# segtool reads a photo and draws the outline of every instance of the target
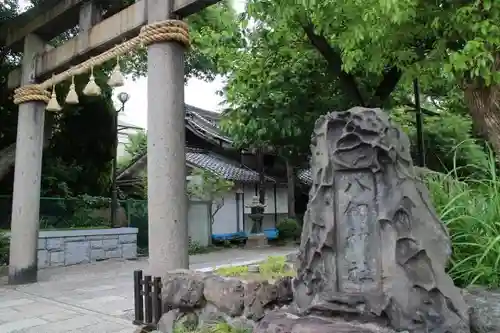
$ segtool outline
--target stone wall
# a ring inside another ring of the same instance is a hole
[[[273,282],[263,281],[247,281],[236,278],[221,277],[210,272],[204,273],[184,270],[167,273],[162,279],[163,283],[162,298],[164,313],[157,328],[161,332],[172,332],[174,326],[179,324],[191,329],[205,327],[209,324],[220,322],[226,322],[234,327],[251,330],[257,321],[264,317],[266,313],[275,309],[284,307],[292,301],[291,277],[280,278]]]
[[[40,231],[38,243],[38,268],[58,266],[66,266],[86,263],[113,258],[134,259],[137,257],[137,228],[116,228],[112,229],[67,230],[44,231]]]
[[[247,281],[236,278],[221,277],[211,272],[195,272],[187,270],[179,270],[162,276],[163,283],[162,300],[164,313],[155,332],[171,333],[176,325],[181,325],[192,331],[223,322],[235,327],[241,332],[269,333],[302,332],[327,333],[331,332],[356,333],[397,333],[393,329],[373,323],[354,321],[347,321],[343,318],[325,318],[302,316],[297,316],[298,312],[293,300],[292,277],[282,278],[274,282],[262,281]],[[500,292],[475,287],[462,291],[469,308],[471,333],[500,333]],[[286,257],[286,261],[294,267],[297,260],[297,253],[292,253]]]

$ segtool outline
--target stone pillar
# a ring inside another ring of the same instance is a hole
[[[102,20],[101,12],[99,8],[96,3],[92,1],[88,1],[83,3],[80,9],[79,16],[79,35],[77,47],[78,52],[82,52],[84,50],[89,47],[89,30],[96,24]]]
[[[27,102],[19,106],[16,148],[11,231],[9,275],[9,284],[19,284],[37,282],[37,249],[39,225],[39,214],[42,158],[44,128],[45,102]],[[22,85],[33,83],[35,72],[35,54],[44,50],[44,42],[34,35],[25,36],[24,53],[22,64]]]
[[[148,112],[147,145],[148,161],[147,165],[148,181],[149,268],[152,275],[161,277],[166,271],[179,268],[188,268],[188,236],[185,153],[184,94],[184,46],[174,42],[165,42],[148,45]],[[167,0],[148,0],[148,23],[169,19],[172,8],[172,2]]]

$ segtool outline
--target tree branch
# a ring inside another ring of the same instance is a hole
[[[368,104],[369,107],[381,107],[387,100],[391,94],[395,89],[402,75],[402,71],[396,66],[392,66],[389,70],[385,72],[383,78],[377,87],[374,94],[370,100]]]
[[[314,27],[312,23],[303,24],[302,27],[311,43],[324,58],[327,62],[329,71],[339,78],[340,87],[348,97],[352,100],[353,104],[360,106],[366,106],[362,96],[355,79],[354,75],[346,72],[342,69],[342,59],[340,53],[332,48],[324,36],[316,34],[314,31]]]

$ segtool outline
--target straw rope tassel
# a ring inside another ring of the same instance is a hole
[[[98,96],[101,94],[101,90],[99,86],[96,84],[93,70],[93,66],[90,68],[91,72],[90,76],[89,81],[85,87],[83,91],[83,94],[87,96]]]
[[[85,61],[69,70],[57,74],[50,79],[38,84],[22,86],[15,90],[14,97],[14,103],[19,104],[27,102],[39,101],[47,103],[52,102],[47,108],[56,107],[57,98],[55,94],[54,86],[74,76],[88,73],[90,68],[91,75],[83,93],[88,96],[96,96],[100,95],[101,91],[100,87],[96,84],[93,72],[94,66],[98,66],[140,47],[145,47],[153,43],[164,42],[176,42],[186,47],[190,47],[190,42],[188,25],[184,22],[179,20],[166,20],[164,21],[151,23],[141,28],[139,35],[100,54]],[[48,91],[52,86],[53,94]],[[69,97],[69,102],[74,101]],[[72,91],[70,90],[69,95]]]
[[[70,86],[69,91],[66,97],[65,102],[68,104],[75,105],[79,103],[79,100],[78,95],[76,91],[75,84],[75,79],[73,75],[72,80],[72,82]]]
[[[119,60],[119,56],[117,56],[117,59],[116,64],[108,81],[108,85],[111,87],[120,87],[124,85],[124,78],[121,72],[120,64]]]
[[[53,84],[52,89],[51,97],[46,107],[46,110],[49,111],[54,112],[58,112],[62,110],[62,109],[58,102],[56,93],[55,88],[55,84]]]

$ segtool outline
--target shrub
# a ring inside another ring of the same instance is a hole
[[[10,240],[1,230],[0,232],[0,266],[4,265],[8,265],[9,257],[9,246]]]
[[[296,240],[300,238],[301,232],[301,228],[299,224],[295,219],[287,218],[279,222],[277,226],[279,239],[284,240]]]
[[[271,256],[264,261],[259,264],[259,273],[257,273],[260,279],[267,280],[273,280],[281,277],[288,276],[294,276],[295,272],[289,265],[287,265],[285,257],[281,256]],[[255,278],[254,273],[249,273],[249,269],[247,265],[242,265],[240,266],[231,266],[218,268],[215,273],[222,276],[246,278],[247,277]]]
[[[192,255],[195,254],[199,254],[205,252],[206,249],[198,242],[191,239],[191,237],[189,237],[188,252],[188,254]]]

